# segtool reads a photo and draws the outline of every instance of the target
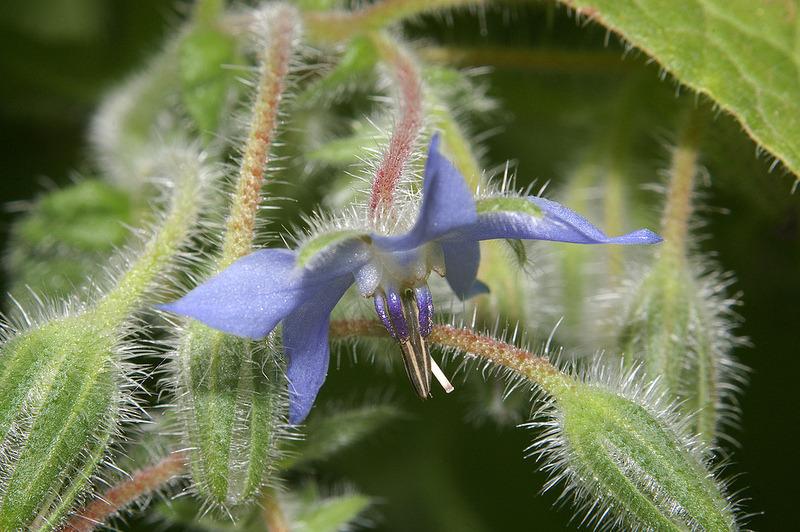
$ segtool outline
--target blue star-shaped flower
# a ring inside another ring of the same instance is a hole
[[[476,202],[463,177],[438,150],[438,134],[431,141],[424,174],[422,203],[415,225],[404,235],[383,235],[368,231],[340,230],[320,234],[295,251],[284,249],[263,249],[244,257],[176,301],[161,308],[196,319],[224,332],[254,339],[263,338],[283,321],[283,344],[288,360],[287,374],[290,394],[290,423],[299,423],[306,417],[327,374],[329,359],[328,331],[330,313],[347,289],[355,282],[364,297],[373,297],[378,317],[403,350],[407,373],[417,393],[424,398],[430,394],[431,359],[424,339],[432,330],[433,307],[427,279],[432,269],[444,276],[457,296],[463,299],[487,290],[476,278],[480,259],[479,241],[495,239],[547,240],[587,244],[654,244],[662,238],[645,228],[619,237],[609,237],[578,214],[557,203],[538,197],[487,197]]]

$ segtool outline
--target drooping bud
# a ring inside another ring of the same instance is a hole
[[[738,341],[732,334],[730,305],[734,302],[722,294],[728,283],[718,275],[696,276],[689,265],[659,262],[635,285],[618,339],[618,344],[630,363],[642,362],[647,373],[654,376],[660,375],[665,386],[680,403],[681,410],[688,416],[692,416],[692,429],[710,446],[716,442],[720,426],[735,415],[727,396],[740,383],[741,371],[730,356],[730,350]]]
[[[198,322],[189,324],[175,356],[179,404],[187,443],[190,448],[189,463],[193,480],[203,496],[219,505],[234,506],[253,499],[258,493],[274,461],[282,416],[286,409],[286,386],[280,354],[267,343],[257,343],[214,330]]]
[[[114,435],[120,412],[121,393],[118,385],[121,375],[114,353],[115,338],[91,313],[75,317],[62,318],[22,333],[6,342],[0,349],[0,530],[22,530],[36,522],[42,529],[53,530],[91,483],[92,474],[105,455],[107,445]]]
[[[599,527],[652,530],[736,530],[737,526],[732,504],[706,465],[694,442],[685,437],[674,413],[659,400],[654,385],[642,386],[634,373],[618,377],[611,387],[606,383],[579,382],[560,391],[551,406],[550,419],[540,424],[546,428],[543,437],[532,446],[534,453],[544,458],[544,468],[553,476],[545,489],[564,482],[566,493],[575,497],[578,506],[587,510],[584,522]],[[603,370],[594,372],[603,378]]]
[[[742,383],[741,368],[731,358],[730,351],[739,341],[732,332],[734,315],[730,307],[737,302],[724,294],[731,280],[704,266],[691,256],[690,233],[693,208],[694,182],[698,169],[699,129],[703,119],[696,112],[691,114],[674,151],[662,222],[663,245],[649,270],[634,283],[618,335],[618,347],[632,363],[644,363],[644,368],[651,377],[659,376],[673,398],[679,402],[684,413],[692,418],[692,430],[702,438],[703,442],[712,447],[716,444],[720,429],[737,414],[729,397]]]

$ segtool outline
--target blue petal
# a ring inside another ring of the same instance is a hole
[[[196,319],[214,328],[230,334],[256,339],[262,338],[274,329],[280,321],[308,300],[320,297],[332,280],[362,265],[362,261],[353,259],[351,254],[335,256],[321,262],[312,269],[296,268],[296,253],[283,249],[266,249],[255,252],[240,259],[221,272],[195,288],[177,301],[159,308]]]
[[[618,237],[610,237],[579,214],[556,202],[542,198],[533,196],[526,198],[542,211],[542,217],[536,217],[524,212],[513,211],[491,211],[480,214],[477,224],[458,232],[458,238],[466,240],[515,239],[532,240],[544,240],[588,244],[654,244],[662,241],[662,237],[647,229],[641,229]]]
[[[456,229],[473,224],[477,221],[477,214],[473,195],[463,177],[455,168],[439,151],[440,136],[436,133],[431,140],[425,171],[422,205],[415,225],[408,234],[396,236],[373,235],[373,240],[378,247],[390,251],[396,251],[413,249],[427,242],[438,238]]]
[[[482,283],[476,287],[476,278],[480,261],[480,253],[479,242],[472,240],[441,241],[445,263],[446,279],[455,294],[463,300],[483,292],[478,289]]]
[[[329,361],[329,351],[328,334],[330,313],[338,301],[353,281],[352,276],[344,276],[328,281],[328,286],[312,300],[300,306],[284,320],[283,331],[283,345],[288,359],[287,376],[289,384],[289,420],[291,424],[301,423],[307,416],[326,377]]]

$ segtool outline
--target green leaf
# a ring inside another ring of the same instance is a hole
[[[351,522],[371,504],[369,497],[357,494],[352,494],[326,498],[319,498],[315,488],[309,491],[309,496],[302,502],[296,513],[293,524],[300,530],[307,532],[335,532],[346,529]]]
[[[308,462],[324,459],[353,444],[377,430],[383,425],[396,419],[401,416],[401,412],[393,406],[387,405],[368,405],[356,409],[312,415],[308,422],[305,440],[291,442],[287,441],[286,454],[280,465],[280,469],[286,470]]]
[[[229,92],[233,86],[234,72],[224,66],[237,62],[236,41],[231,36],[211,28],[197,27],[182,41],[180,49],[180,63],[183,101],[187,109],[199,128],[204,134],[211,135],[216,131],[222,112],[229,98]]]
[[[709,0],[689,0],[681,3],[678,10],[673,3],[660,0],[577,0],[566,2],[616,32],[654,58],[680,81],[695,90],[708,96],[737,118],[752,138],[785,164],[795,175],[800,175],[800,55],[797,42],[798,8],[797,1]]]

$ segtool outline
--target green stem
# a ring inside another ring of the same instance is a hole
[[[294,45],[298,30],[296,9],[286,6],[280,6],[271,19],[270,37],[264,51],[263,62],[256,98],[252,108],[250,129],[240,168],[240,174],[232,200],[219,267],[223,269],[239,258],[251,251],[265,171],[277,124],[279,107],[285,87]]]
[[[102,298],[95,309],[96,315],[101,321],[113,328],[123,321],[140,303],[143,296],[152,286],[155,279],[164,269],[178,251],[181,244],[191,229],[200,210],[200,191],[204,175],[202,155],[191,149],[187,149],[185,153],[171,152],[164,155],[170,158],[168,170],[177,174],[170,208],[162,224],[161,228],[146,245],[140,255],[119,281],[115,287]]]
[[[498,365],[508,368],[536,384],[546,393],[556,398],[561,397],[574,383],[572,378],[555,367],[547,358],[535,355],[528,351],[486,335],[479,334],[470,329],[436,324],[427,340],[435,345],[456,350],[466,354],[478,356]],[[330,337],[340,339],[370,336],[388,338],[387,332],[379,322],[370,320],[337,320],[330,323]]]
[[[693,212],[692,201],[695,177],[698,171],[698,152],[702,130],[702,117],[698,111],[693,110],[689,115],[687,121],[677,145],[674,150],[669,174],[670,178],[662,220],[662,234],[664,241],[660,252],[663,259],[667,259],[672,264],[684,262],[687,252],[687,241],[690,220]]]
[[[515,49],[507,47],[458,47],[454,46],[444,47],[431,46],[421,48],[418,53],[421,58],[427,62],[451,65],[489,65],[497,68],[534,70],[538,71],[595,72],[606,74],[610,71],[630,71],[635,65],[631,62],[621,61],[618,54],[603,52],[577,51],[548,49]]]
[[[412,16],[440,9],[463,6],[482,4],[486,0],[383,0],[353,11],[342,10],[324,11],[310,11],[304,14],[304,21],[310,40],[320,42],[338,42],[350,39],[356,35],[379,30],[393,23]]]

